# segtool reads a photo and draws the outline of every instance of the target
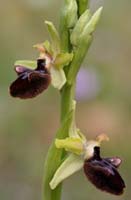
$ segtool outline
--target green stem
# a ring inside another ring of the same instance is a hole
[[[61,198],[61,196],[62,184],[58,185],[56,189],[52,190],[51,189],[49,185],[49,183],[51,180],[55,172],[61,163],[63,158],[65,155],[65,151],[62,149],[57,149],[55,146],[54,141],[49,149],[45,162],[44,175],[44,182],[43,194],[44,200],[60,200]],[[61,126],[56,135],[56,138],[60,138],[63,139],[67,137],[68,137],[69,134],[70,124],[72,116],[70,116],[69,121],[67,116],[70,114],[71,104],[72,106],[72,101],[74,98],[74,84],[68,85],[69,84],[65,84],[61,91],[61,114],[60,112],[61,118]],[[65,52],[69,52],[70,45],[69,38],[69,31],[66,24],[66,17],[64,14],[64,7],[61,14],[60,26],[61,46],[62,51]]]
[[[61,92],[61,122],[63,122],[66,116],[70,111],[72,106],[72,102],[74,98],[74,92],[75,84],[68,85],[68,83],[66,83]]]
[[[54,141],[50,148],[45,162],[44,175],[44,192],[43,194],[44,200],[60,200],[61,196],[61,191],[62,187],[61,183],[56,189],[52,190],[50,188],[49,183],[51,180],[55,172],[61,163],[61,162],[65,155],[65,151],[61,149],[57,149],[55,146]],[[58,131],[56,135],[56,138],[64,139],[64,138],[68,137],[69,133],[70,125],[73,116],[67,117],[70,113],[73,99],[74,99],[74,85],[68,85],[66,84],[63,88],[61,92],[61,127]],[[70,119],[71,117],[71,121]],[[65,126],[66,124],[66,128]]]

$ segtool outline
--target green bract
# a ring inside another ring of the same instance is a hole
[[[77,46],[79,41],[80,36],[82,33],[85,27],[85,26],[88,22],[91,16],[90,10],[86,10],[80,17],[75,26],[71,34],[71,38],[69,39],[71,39],[71,43],[75,46]]]
[[[50,186],[52,190],[56,188],[58,184],[73,174],[81,169],[82,169],[83,165],[83,159],[80,159],[79,156],[72,154],[70,154],[61,165],[56,172],[53,178],[50,183]]]

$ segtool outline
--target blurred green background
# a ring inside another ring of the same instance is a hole
[[[58,92],[51,87],[43,94],[31,100],[24,100],[14,99],[9,96],[8,89],[9,85],[16,77],[13,67],[15,60],[24,59],[36,59],[39,54],[31,47],[36,43],[44,41],[48,36],[47,31],[44,25],[44,20],[51,20],[58,28],[59,22],[59,15],[62,0],[6,0],[0,2],[0,103],[0,200],[37,200],[41,199],[41,195],[44,159],[48,148],[52,140],[59,125],[59,105]],[[97,200],[101,199],[108,200],[113,200],[118,199],[123,200],[130,199],[131,193],[130,187],[131,183],[131,114],[131,69],[130,65],[131,53],[131,0],[92,0],[91,5],[93,11],[98,7],[102,5],[104,6],[103,14],[95,35],[93,44],[83,65],[87,71],[88,76],[86,81],[88,90],[81,88],[84,92],[81,98],[78,90],[77,118],[77,124],[88,138],[92,138],[96,135],[103,132],[108,134],[111,142],[102,144],[102,155],[109,157],[115,155],[120,156],[123,160],[120,170],[123,177],[126,183],[126,190],[123,196],[118,197],[107,194],[100,191],[90,184],[82,172],[76,174],[65,181],[63,193],[63,200],[69,199],[82,200]]]

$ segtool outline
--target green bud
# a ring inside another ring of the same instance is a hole
[[[102,7],[100,8],[99,8],[91,18],[89,22],[88,22],[80,36],[78,41],[77,46],[74,52],[74,56],[72,61],[70,67],[68,74],[67,80],[69,84],[72,84],[75,80],[76,76],[83,61],[84,57],[85,57],[87,52],[89,48],[93,38],[92,34],[95,30],[96,26],[98,22],[102,11]]]
[[[88,6],[89,2],[89,0],[77,0],[79,11],[78,12],[80,17],[83,13],[84,13]]]
[[[64,15],[66,19],[66,22],[67,28],[71,28],[74,27],[75,23],[76,25],[77,17],[77,5],[76,0],[65,0],[65,4]]]
[[[96,27],[97,24],[100,18],[103,7],[100,7],[94,14],[91,18],[89,22],[87,23],[81,35],[80,36],[80,40],[85,37],[85,40],[87,36],[90,35],[95,31]]]
[[[69,32],[69,28],[73,28],[76,23],[77,19],[77,5],[76,0],[64,0],[64,3],[63,7],[61,11],[60,26],[60,30],[61,44],[61,48],[63,52],[68,52],[70,48],[70,44],[69,39],[70,41],[69,34],[70,36]]]
[[[45,23],[47,26],[48,30],[50,34],[51,42],[53,51],[55,55],[59,53],[60,51],[60,38],[58,33],[55,27],[52,22],[48,21],[45,21]]]
[[[79,38],[85,27],[89,20],[91,15],[89,10],[86,10],[80,17],[75,26],[71,34],[71,38],[69,39],[71,39],[71,43],[75,46],[77,46],[78,42],[79,42]]]

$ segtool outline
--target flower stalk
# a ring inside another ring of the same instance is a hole
[[[51,200],[59,200],[61,197],[61,195],[62,183],[53,190],[51,189],[49,184],[55,172],[60,165],[66,153],[63,149],[60,149],[56,148],[55,143],[55,141],[54,141],[51,146],[48,152],[47,157],[45,162],[44,175],[44,186],[43,195],[44,199]],[[61,126],[56,135],[56,138],[63,139],[67,137],[68,137],[69,132],[72,121],[73,115],[72,107],[72,103],[74,92],[74,88],[71,84],[70,86],[66,85],[65,85],[61,92]]]

